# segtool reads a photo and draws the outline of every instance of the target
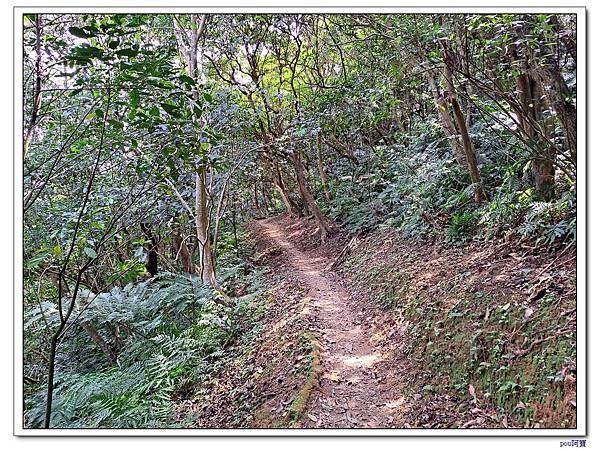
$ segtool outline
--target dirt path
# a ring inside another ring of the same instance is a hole
[[[380,325],[386,321],[385,313],[352,301],[347,291],[327,268],[332,261],[319,250],[303,251],[296,247],[290,238],[284,222],[277,218],[258,221],[258,228],[286,254],[289,268],[307,289],[307,307],[314,326],[313,332],[321,345],[321,363],[323,371],[319,390],[311,397],[305,421],[302,425],[306,427],[365,428],[386,428],[393,427],[402,408],[403,399],[397,394],[398,377],[385,368],[386,350],[377,345]]]

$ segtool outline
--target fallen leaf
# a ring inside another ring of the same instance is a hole
[[[467,428],[472,425],[478,424],[478,420],[476,419],[472,419],[474,420],[470,420],[463,424],[462,428]]]
[[[332,372],[325,374],[325,378],[335,382],[339,382],[340,381],[339,376],[337,372]]]
[[[527,319],[533,315],[534,311],[532,308],[528,307],[529,308],[526,308],[524,315],[524,319]]]
[[[318,418],[314,415],[309,413],[308,415],[307,413],[308,418],[314,422],[317,422],[318,420]]]
[[[470,395],[476,398],[476,394],[475,387],[471,384],[469,384],[468,388]]]

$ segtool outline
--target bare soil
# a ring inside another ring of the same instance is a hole
[[[295,245],[294,238],[303,230],[287,218],[272,218],[257,222],[257,228],[282,249],[286,257],[286,265],[307,289],[305,307],[305,313],[310,316],[311,328],[321,347],[321,362],[323,373],[318,391],[314,393],[309,405],[303,427],[320,427],[351,428],[355,427],[378,428],[394,427],[405,398],[398,396],[401,373],[391,373],[384,363],[389,355],[389,349],[381,345],[382,325],[394,320],[388,312],[352,298],[333,272],[327,269],[333,262],[327,248],[320,247],[310,250],[302,250]]]

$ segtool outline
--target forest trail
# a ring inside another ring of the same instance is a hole
[[[309,314],[313,325],[311,331],[319,342],[322,371],[320,375],[319,388],[310,398],[302,427],[371,428],[393,427],[402,408],[403,398],[394,398],[395,389],[390,389],[391,385],[397,385],[400,378],[385,367],[386,350],[377,344],[380,331],[378,324],[386,323],[385,312],[375,311],[367,305],[357,304],[328,268],[332,259],[319,249],[303,251],[295,245],[286,226],[286,222],[279,217],[257,221],[259,231],[283,251],[292,274],[298,278],[307,291],[305,314]]]

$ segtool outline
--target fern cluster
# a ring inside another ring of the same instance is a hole
[[[235,318],[239,308],[228,308],[214,302],[216,293],[195,275],[177,275],[165,273],[143,282],[115,288],[108,292],[95,295],[87,291],[82,291],[75,306],[75,315],[82,321],[89,321],[118,356],[114,363],[109,362],[81,327],[73,327],[64,337],[57,360],[57,371],[51,426],[75,428],[145,428],[178,426],[173,421],[172,399],[189,388],[209,371],[213,360],[221,355],[226,345],[235,337],[238,330]],[[26,400],[27,419],[29,427],[40,427],[43,422],[46,399],[44,386],[41,382]],[[45,302],[41,307],[30,311],[26,318],[26,329],[35,329],[47,323],[51,326],[57,322],[57,307],[50,302]]]
[[[470,130],[477,149],[477,160],[488,201],[476,206],[472,201],[474,188],[465,165],[457,164],[446,139],[438,127],[421,125],[420,133],[409,136],[398,135],[396,143],[376,145],[370,149],[360,148],[355,151],[359,164],[353,165],[345,161],[338,162],[332,168],[330,186],[334,200],[322,203],[329,216],[338,221],[351,233],[367,232],[382,226],[398,227],[416,237],[428,237],[438,235],[452,242],[461,242],[469,239],[501,236],[512,230],[525,237],[547,245],[562,240],[574,240],[576,227],[575,210],[576,199],[575,185],[562,177],[557,177],[555,188],[557,195],[552,200],[542,201],[536,193],[531,172],[531,155],[519,147],[517,142],[503,142],[498,140],[493,132],[478,124]]]

